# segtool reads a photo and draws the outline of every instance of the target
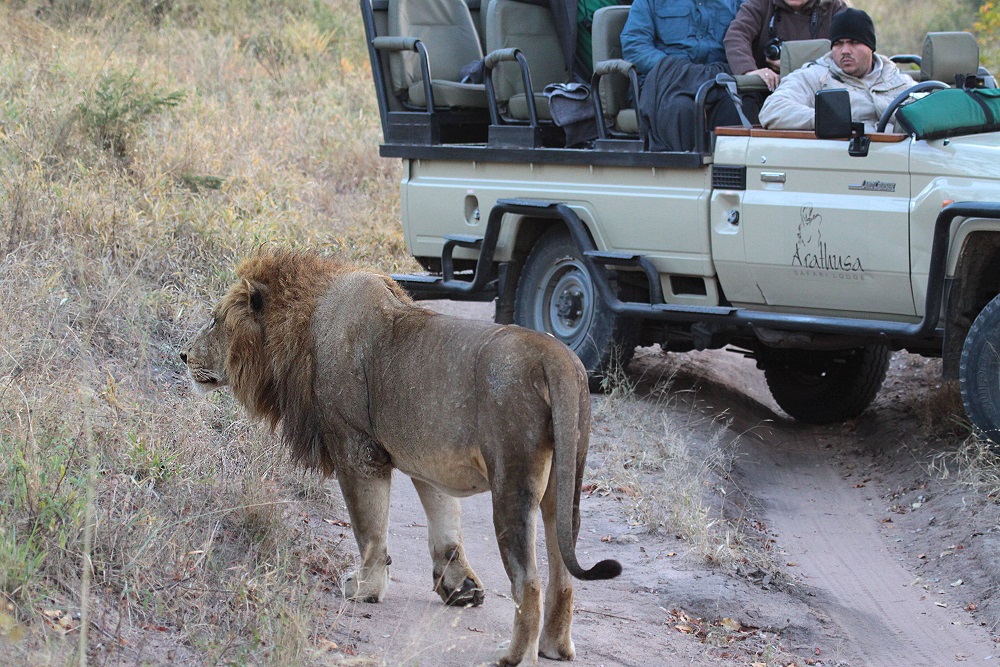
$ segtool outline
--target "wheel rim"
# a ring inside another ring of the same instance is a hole
[[[535,300],[534,317],[539,329],[550,333],[573,349],[577,349],[587,337],[593,319],[594,297],[594,288],[589,275],[580,261],[574,258],[565,258],[558,261],[545,272],[539,288],[539,298]]]

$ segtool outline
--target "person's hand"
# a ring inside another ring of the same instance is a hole
[[[758,69],[747,72],[747,74],[759,76],[767,86],[770,91],[774,91],[778,84],[779,80],[779,75],[768,67]]]

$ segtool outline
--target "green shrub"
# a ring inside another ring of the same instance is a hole
[[[166,110],[177,106],[185,97],[183,90],[168,92],[154,88],[147,88],[138,82],[134,71],[127,75],[109,73],[101,77],[97,85],[77,107],[78,116],[85,130],[101,149],[109,151],[120,160],[126,158],[133,148],[134,139],[141,125],[148,119]]]

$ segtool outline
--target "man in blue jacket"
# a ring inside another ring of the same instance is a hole
[[[690,150],[693,146],[694,94],[701,83],[728,69],[723,41],[727,29],[743,0],[634,0],[628,19],[621,35],[623,58],[634,64],[643,81],[639,112],[645,116],[650,130],[650,147],[656,150]],[[739,119],[729,98],[720,92],[710,100],[709,126],[738,123]]]

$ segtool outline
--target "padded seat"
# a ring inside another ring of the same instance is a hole
[[[807,63],[820,58],[831,50],[831,43],[829,39],[820,38],[805,40],[793,40],[783,42],[780,49],[780,67],[779,75],[783,77],[801,67]]]
[[[592,26],[593,64],[596,68],[597,62],[623,59],[620,36],[628,17],[630,7],[626,5],[613,5],[600,8],[594,13]],[[639,130],[635,109],[627,107],[627,93],[630,82],[625,77],[612,75],[601,77],[599,88],[602,107],[606,119],[613,121],[614,128],[629,134],[636,134]]]
[[[924,41],[920,63],[920,81],[939,81],[952,86],[956,85],[956,77],[975,75],[979,72],[979,46],[974,36],[966,32],[932,32],[927,34]]]
[[[491,0],[488,8],[487,23],[487,52],[515,48],[521,52],[528,64],[535,106],[539,118],[549,120],[551,116],[547,97],[543,93],[544,87],[552,83],[565,83],[570,81],[571,73],[566,65],[552,14],[548,7],[511,0]],[[520,68],[517,62],[506,61],[498,63],[493,73],[493,83],[497,101],[500,105],[506,105],[508,117],[517,120],[528,120],[530,116]]]
[[[460,83],[460,70],[466,65],[483,58],[478,32],[469,9],[464,0],[389,0],[388,27],[390,35],[420,40],[426,50],[431,80],[431,91],[435,107],[485,108],[489,105],[484,84]],[[426,107],[427,103],[419,54],[411,51],[395,51],[390,54],[391,83],[394,94],[406,100],[412,106]]]

